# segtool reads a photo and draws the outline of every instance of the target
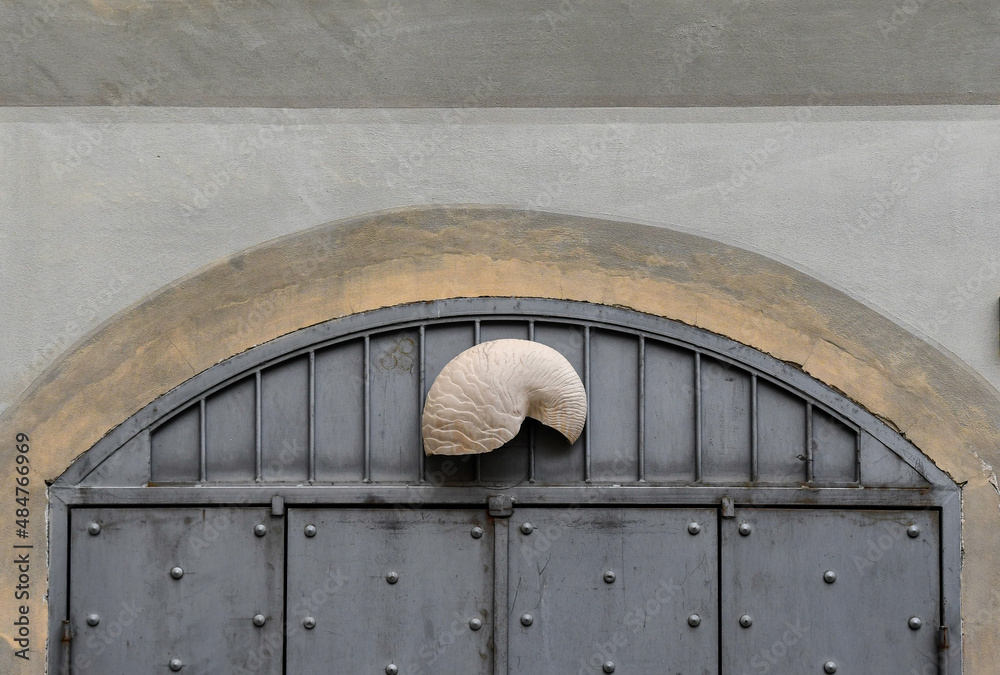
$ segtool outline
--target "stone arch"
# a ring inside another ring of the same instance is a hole
[[[506,296],[552,298],[626,307],[718,333],[797,366],[894,426],[939,468],[961,486],[964,522],[963,607],[965,666],[978,673],[995,661],[998,646],[992,630],[998,611],[992,595],[1000,580],[994,561],[1000,549],[995,480],[991,468],[998,456],[1000,406],[989,387],[960,364],[872,310],[808,276],[763,257],[691,235],[625,223],[499,208],[452,207],[392,211],[330,224],[259,246],[203,269],[115,318],[62,358],[5,414],[2,424],[8,439],[21,432],[31,437],[33,477],[52,482],[79,456],[145,405],[222,360],[283,335],[328,320],[397,304],[459,297]],[[44,534],[36,527],[29,542],[44,551]],[[17,609],[7,600],[4,613],[11,626]],[[0,573],[0,583],[12,587],[9,567]],[[11,453],[4,474],[14,473]]]

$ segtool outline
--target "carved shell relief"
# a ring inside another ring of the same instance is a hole
[[[582,433],[587,413],[587,398],[584,386],[572,365],[555,349],[532,341],[513,339],[502,339],[483,343],[464,351],[447,364],[432,384],[425,402],[422,419],[423,444],[426,455],[457,455],[487,453],[503,445],[517,434],[525,417],[531,417],[559,431],[572,444]]]

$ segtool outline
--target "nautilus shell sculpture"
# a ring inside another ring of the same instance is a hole
[[[516,435],[527,415],[559,431],[572,443],[580,436],[586,419],[587,403],[585,387],[571,364],[553,348],[528,340],[502,339],[480,344],[461,353],[446,365],[431,386],[423,409],[422,424],[424,450],[427,455],[460,455],[485,453],[500,447]]]

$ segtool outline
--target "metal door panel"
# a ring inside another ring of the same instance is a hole
[[[736,518],[722,520],[722,631],[723,675],[765,674],[796,675],[825,672],[825,664],[832,662],[838,675],[937,673],[936,634],[940,609],[939,544],[938,512],[934,511],[894,511],[739,509]],[[913,616],[923,623],[916,631],[907,624]],[[750,617],[748,628],[739,623],[743,615]],[[914,524],[920,532],[907,532]]]
[[[395,664],[400,675],[463,674],[492,674],[493,590],[493,527],[484,510],[430,509],[316,509],[289,509],[288,576],[289,623],[287,641],[287,672],[302,675],[314,673],[383,673],[388,665]],[[469,626],[473,618],[482,623],[477,631]],[[312,628],[304,628],[307,617],[315,621]],[[473,537],[473,528],[481,528],[482,536]],[[313,536],[307,536],[306,526],[315,528]],[[391,573],[398,575],[391,584],[387,576]]]
[[[644,675],[651,673],[717,674],[718,664],[718,563],[717,511],[713,509],[593,509],[517,508],[510,523],[509,592],[509,673],[523,675],[604,673],[604,663],[612,661],[616,675]],[[690,615],[699,615],[700,625],[689,626]],[[692,522],[697,524],[697,535],[688,531]],[[605,580],[606,572],[614,573],[614,579]],[[525,535],[526,522],[534,528]],[[522,617],[531,614],[530,626]]]
[[[214,675],[245,670],[266,675],[281,674],[284,521],[272,517],[267,508],[74,509],[71,513],[70,573],[71,673],[102,675],[134,675],[138,673],[170,673],[169,662],[178,658],[186,675]],[[263,626],[253,624],[258,613],[266,619]],[[267,531],[260,537],[253,530],[263,524]],[[173,567],[183,572],[171,575]]]

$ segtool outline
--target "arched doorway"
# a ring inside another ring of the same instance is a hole
[[[146,406],[75,462],[52,486],[51,635],[68,637],[51,648],[53,672],[133,672],[135,668],[212,672],[342,672],[463,673],[637,672],[744,673],[960,671],[960,645],[939,649],[959,628],[960,508],[958,487],[899,434],[849,400],[784,362],[709,332],[647,314],[589,303],[536,299],[470,298],[405,305],[348,316],[293,333],[222,362]],[[540,341],[560,351],[576,367],[590,395],[590,413],[584,436],[572,446],[530,421],[508,446],[475,460],[425,458],[420,451],[419,411],[430,382],[448,359],[477,342],[504,337]]]

